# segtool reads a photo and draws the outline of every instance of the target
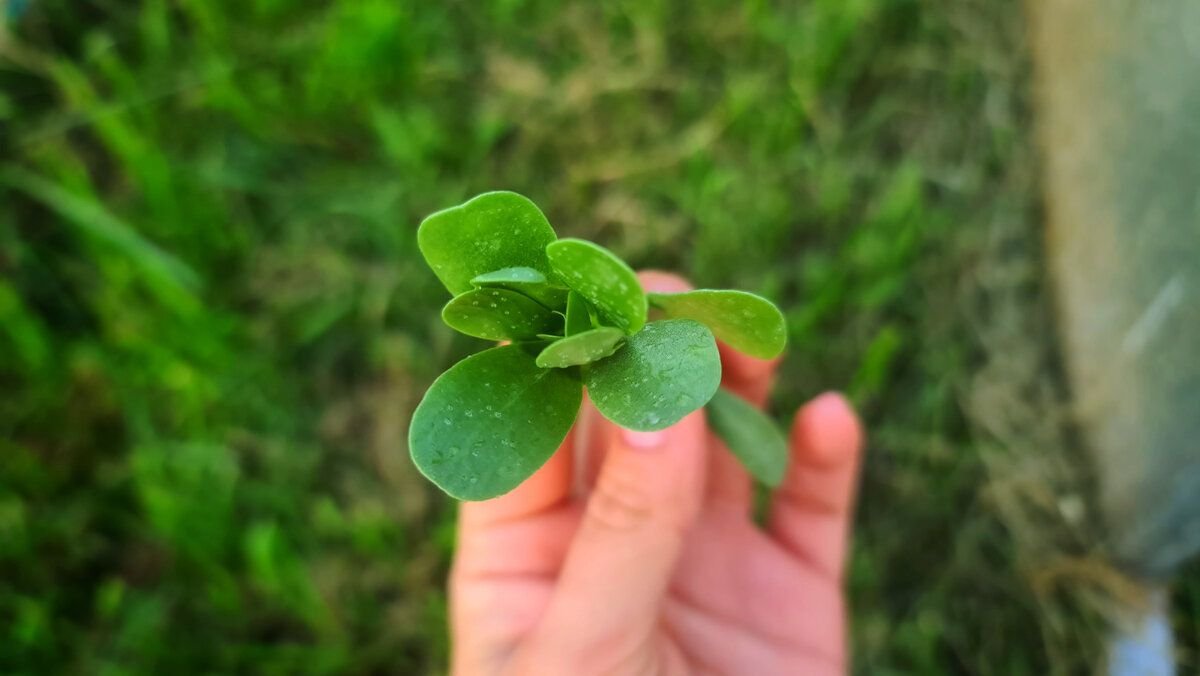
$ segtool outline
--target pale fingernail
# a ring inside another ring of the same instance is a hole
[[[813,399],[809,404],[810,414],[818,424],[820,432],[811,439],[813,459],[820,463],[837,463],[845,457],[847,452],[843,438],[837,425],[839,421],[854,417],[853,408],[845,396],[838,392],[826,392]],[[832,423],[834,429],[828,429]]]
[[[645,432],[630,430],[621,428],[621,436],[625,445],[633,449],[642,450],[653,450],[662,447],[666,441],[667,435],[664,430]]]

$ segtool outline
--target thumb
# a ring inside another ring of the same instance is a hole
[[[648,645],[645,639],[656,629],[660,605],[681,550],[684,537],[699,512],[703,493],[706,456],[704,414],[698,410],[666,430],[646,433],[616,430],[578,532],[565,561],[554,597],[530,647],[535,652],[545,651],[538,664],[570,663],[602,653],[617,660],[631,659]]]

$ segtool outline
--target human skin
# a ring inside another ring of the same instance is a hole
[[[852,409],[840,394],[820,395],[799,410],[791,431],[789,468],[783,483],[773,496],[765,529],[752,521],[752,482],[742,467],[708,429],[699,410],[663,432],[639,433],[616,428],[585,402],[580,420],[551,460],[517,489],[499,498],[460,506],[458,545],[450,580],[452,671],[456,676],[528,675],[775,674],[822,676],[847,672],[842,575],[863,435]],[[761,407],[768,393],[777,363],[753,359],[722,346],[723,385]],[[680,277],[647,271],[639,276],[646,290],[669,292],[690,288]]]

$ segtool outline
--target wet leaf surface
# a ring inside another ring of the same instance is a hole
[[[502,269],[476,276],[471,281],[472,285],[479,288],[500,288],[515,291],[536,301],[551,310],[561,310],[565,307],[568,291],[564,288],[552,285],[544,274],[535,269],[526,267],[514,267]]]
[[[472,279],[479,275],[506,268],[527,267],[549,276],[550,269],[544,248],[556,239],[556,235],[546,218],[534,203],[517,193],[499,191],[481,194],[465,203],[430,215],[421,224],[418,231],[418,245],[427,263],[450,292],[457,295],[470,290]]]
[[[560,339],[545,348],[537,358],[537,365],[546,368],[563,368],[591,363],[610,356],[617,351],[626,335],[618,329],[607,327],[602,327]]]
[[[666,428],[707,403],[719,386],[722,366],[713,335],[705,326],[692,320],[673,319],[652,322],[628,339],[624,347],[611,357],[592,365],[587,371],[586,382],[591,399],[603,415],[619,425],[633,430],[650,431]]]
[[[569,370],[538,368],[532,356],[516,345],[489,349],[460,361],[435,381],[412,416],[409,439],[413,461],[421,472],[448,494],[461,500],[484,500],[512,490],[546,462],[562,442],[576,418],[582,396],[581,382]]]
[[[647,303],[646,297],[633,270],[619,258],[606,249],[590,242],[574,239],[563,239],[552,243],[546,248],[550,263],[559,280],[578,293],[596,308],[605,323],[621,329],[630,334],[636,333],[646,323]]]
[[[739,351],[758,358],[769,359],[778,356],[785,349],[787,338],[786,322],[780,310],[768,300],[754,294],[733,290],[696,290],[677,294],[649,294],[650,303],[665,312],[668,317],[692,319],[707,325],[718,339]]]
[[[709,425],[713,430],[755,478],[771,487],[777,486],[782,482],[788,463],[788,449],[786,439],[773,420],[760,410],[738,396],[722,388],[716,392],[706,406]]]
[[[467,335],[488,340],[523,340],[536,338],[541,334],[552,334],[562,328],[562,317],[522,294],[504,289],[479,289],[464,293],[451,300],[442,310],[443,321],[452,328]]]

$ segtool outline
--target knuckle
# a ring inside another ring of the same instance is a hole
[[[587,506],[586,519],[596,527],[604,530],[615,531],[628,531],[640,528],[653,519],[653,501],[644,487],[632,477],[623,476],[619,473],[606,473],[597,484]]]

